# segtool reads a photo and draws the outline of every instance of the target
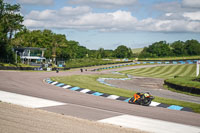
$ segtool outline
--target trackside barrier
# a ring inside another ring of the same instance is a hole
[[[200,94],[200,88],[191,87],[183,86],[175,84],[168,82],[165,80],[164,83],[165,84],[171,88],[175,88],[174,89],[186,92],[189,92],[195,94]]]

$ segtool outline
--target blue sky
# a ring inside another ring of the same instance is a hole
[[[22,6],[21,13],[24,17],[24,24],[29,30],[40,29],[51,29],[54,33],[65,34],[68,40],[73,40],[77,41],[82,45],[90,49],[97,49],[101,48],[108,49],[116,49],[120,45],[125,45],[131,48],[141,48],[149,45],[157,41],[164,40],[170,43],[171,42],[179,40],[186,41],[184,40],[195,39],[200,41],[200,0],[5,0],[5,2],[12,3],[18,3]]]

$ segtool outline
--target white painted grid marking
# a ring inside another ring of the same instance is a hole
[[[137,116],[127,115],[120,115],[122,116],[118,116],[101,120],[99,122],[112,124],[121,126],[125,127],[130,128],[140,129],[144,131],[158,133],[200,133],[200,128],[198,127],[187,125],[170,122],[159,120],[147,118]]]
[[[27,96],[19,94],[13,93],[2,91],[0,91],[0,101],[14,104],[20,105],[25,107],[36,108],[48,107],[51,106],[66,105],[66,103],[59,102],[45,99],[33,97],[31,96]]]

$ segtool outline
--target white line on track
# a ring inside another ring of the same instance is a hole
[[[101,120],[99,122],[112,124],[121,126],[125,127],[130,128],[140,129],[144,131],[158,133],[200,133],[200,128],[198,127],[187,125],[170,122],[159,120],[147,118],[137,116],[127,115],[121,115],[119,116],[113,117]]]
[[[19,94],[13,93],[2,91],[0,91],[0,101],[19,105],[26,107],[35,108],[49,107],[51,106],[66,105],[66,103],[59,102],[45,99],[33,97],[31,96],[27,96]]]

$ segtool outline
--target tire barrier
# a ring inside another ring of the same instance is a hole
[[[121,101],[125,102],[129,103],[128,102],[130,98],[126,97],[119,96],[115,95],[109,94],[98,92],[91,90],[83,88],[77,87],[78,86],[73,86],[66,84],[55,81],[53,81],[50,79],[45,79],[45,82],[49,84],[54,85],[58,87],[63,87],[61,88],[66,89],[79,92],[92,95],[97,96],[105,97],[105,98]],[[152,101],[150,105],[150,106],[159,107],[175,110],[184,111],[193,112],[191,108],[183,107],[175,105],[169,105],[165,104]]]
[[[164,83],[166,85],[170,87],[171,88],[182,91],[191,93],[196,94],[200,94],[200,88],[190,87],[178,85],[179,84],[174,84],[165,80]]]

